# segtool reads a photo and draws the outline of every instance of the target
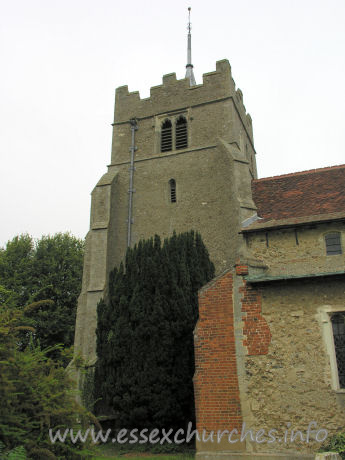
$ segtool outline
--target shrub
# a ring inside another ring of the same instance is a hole
[[[327,442],[322,445],[319,451],[322,452],[334,452],[339,453],[342,459],[345,459],[345,433],[339,433],[335,435],[334,435],[327,440]]]

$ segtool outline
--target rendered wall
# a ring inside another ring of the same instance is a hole
[[[272,230],[268,232],[267,237],[265,232],[248,233],[246,237],[247,241],[247,249],[253,258],[259,259],[268,266],[267,275],[277,276],[284,274],[297,274],[320,273],[340,271],[344,269],[345,263],[345,239],[344,224],[341,222],[335,222],[315,225],[311,224],[304,227],[289,228],[280,230]],[[328,256],[326,255],[325,236],[328,232],[341,232],[343,254]]]
[[[323,335],[322,312],[324,307],[345,307],[344,279],[324,279],[318,280],[280,282],[261,286],[262,314],[269,326],[272,336],[268,355],[248,356],[246,360],[246,371],[247,399],[252,410],[255,429],[283,428],[283,432],[291,423],[291,428],[302,431],[305,436],[310,422],[315,421],[318,428],[326,428],[330,434],[341,433],[345,428],[345,410],[341,398],[342,392],[332,388],[332,372],[330,364],[330,356],[327,351],[325,339]],[[314,452],[320,447],[318,443],[295,442],[287,445],[282,444],[281,450],[297,450],[303,452]],[[278,447],[272,444],[269,450],[274,451]],[[257,446],[258,451],[262,451],[265,447]]]

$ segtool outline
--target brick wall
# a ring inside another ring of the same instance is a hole
[[[316,419],[318,429],[325,428],[332,434],[343,431],[344,423],[344,409],[342,395],[331,388],[329,360],[325,350],[320,312],[325,306],[338,308],[344,304],[344,287],[342,278],[305,280],[294,280],[287,282],[266,283],[259,287],[247,284],[244,278],[248,272],[248,267],[238,261],[234,269],[224,273],[203,288],[199,294],[199,319],[195,332],[195,355],[196,369],[194,380],[197,427],[200,435],[205,428],[206,433],[236,429],[241,433],[242,421],[255,432],[262,429],[267,433],[274,428],[280,436],[287,427],[305,434],[311,421]],[[310,457],[321,447],[317,441],[281,443],[255,444],[256,454],[264,459],[266,454],[291,455],[285,458],[295,458],[302,453]],[[245,453],[249,455],[251,447],[245,443],[230,444],[225,436],[221,446],[214,443],[197,443],[199,459],[206,460],[211,452],[232,452],[228,458],[244,458]]]
[[[197,426],[200,433],[204,429],[208,432],[212,430],[235,428],[241,429],[242,421],[238,380],[236,362],[233,310],[233,276],[232,272],[227,272],[204,287],[199,296],[199,320],[195,332],[195,359],[196,369],[194,380]]]
[[[271,333],[268,324],[261,314],[262,309],[261,304],[261,295],[256,289],[246,284],[246,280],[243,280],[243,287],[240,288],[240,292],[243,293],[242,304],[242,312],[246,313],[244,321],[243,333],[245,337],[243,344],[247,347],[248,355],[263,355],[268,353],[268,349],[271,339]]]
[[[195,360],[196,368],[194,380],[197,428],[200,432],[204,429],[208,432],[220,429],[241,429],[243,420],[241,410],[234,327],[234,276],[245,276],[248,272],[248,267],[244,265],[237,265],[235,269],[236,275],[229,271],[214,280],[202,289],[199,294],[199,319],[195,332]],[[261,314],[261,297],[260,292],[250,286],[243,279],[243,286],[238,289],[241,296],[241,310],[244,314],[243,333],[244,337],[243,344],[247,349],[248,355],[260,355],[267,354],[271,338],[271,334],[268,324]]]

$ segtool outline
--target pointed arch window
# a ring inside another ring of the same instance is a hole
[[[172,150],[172,124],[170,120],[165,120],[162,125],[161,130],[161,151],[163,152]]]
[[[331,320],[333,332],[335,352],[338,371],[339,384],[340,388],[345,388],[345,312],[340,312],[332,315]]]
[[[170,202],[172,203],[176,203],[176,183],[175,179],[170,179],[169,183],[170,193]]]
[[[333,255],[342,254],[341,239],[341,233],[339,232],[332,232],[334,233],[329,233],[325,235],[326,253],[328,255]]]
[[[176,129],[175,133],[176,135],[176,149],[183,149],[188,147],[188,139],[187,122],[186,118],[182,116],[180,116],[176,121]]]

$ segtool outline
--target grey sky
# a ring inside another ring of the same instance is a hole
[[[149,97],[149,88],[160,83],[163,74],[176,72],[178,78],[185,77],[187,6],[192,6],[192,54],[197,84],[202,82],[202,73],[214,70],[216,61],[225,58],[229,59],[236,85],[242,89],[247,110],[252,116],[259,177],[345,163],[345,0],[269,0],[215,1],[198,0],[166,2],[157,1],[77,0],[9,0],[0,2],[0,176],[1,210],[0,245],[19,233],[28,232],[35,237],[59,231],[71,231],[75,236],[85,237],[89,223],[90,192],[109,164],[115,88],[128,83],[130,91],[140,90],[141,97]]]

